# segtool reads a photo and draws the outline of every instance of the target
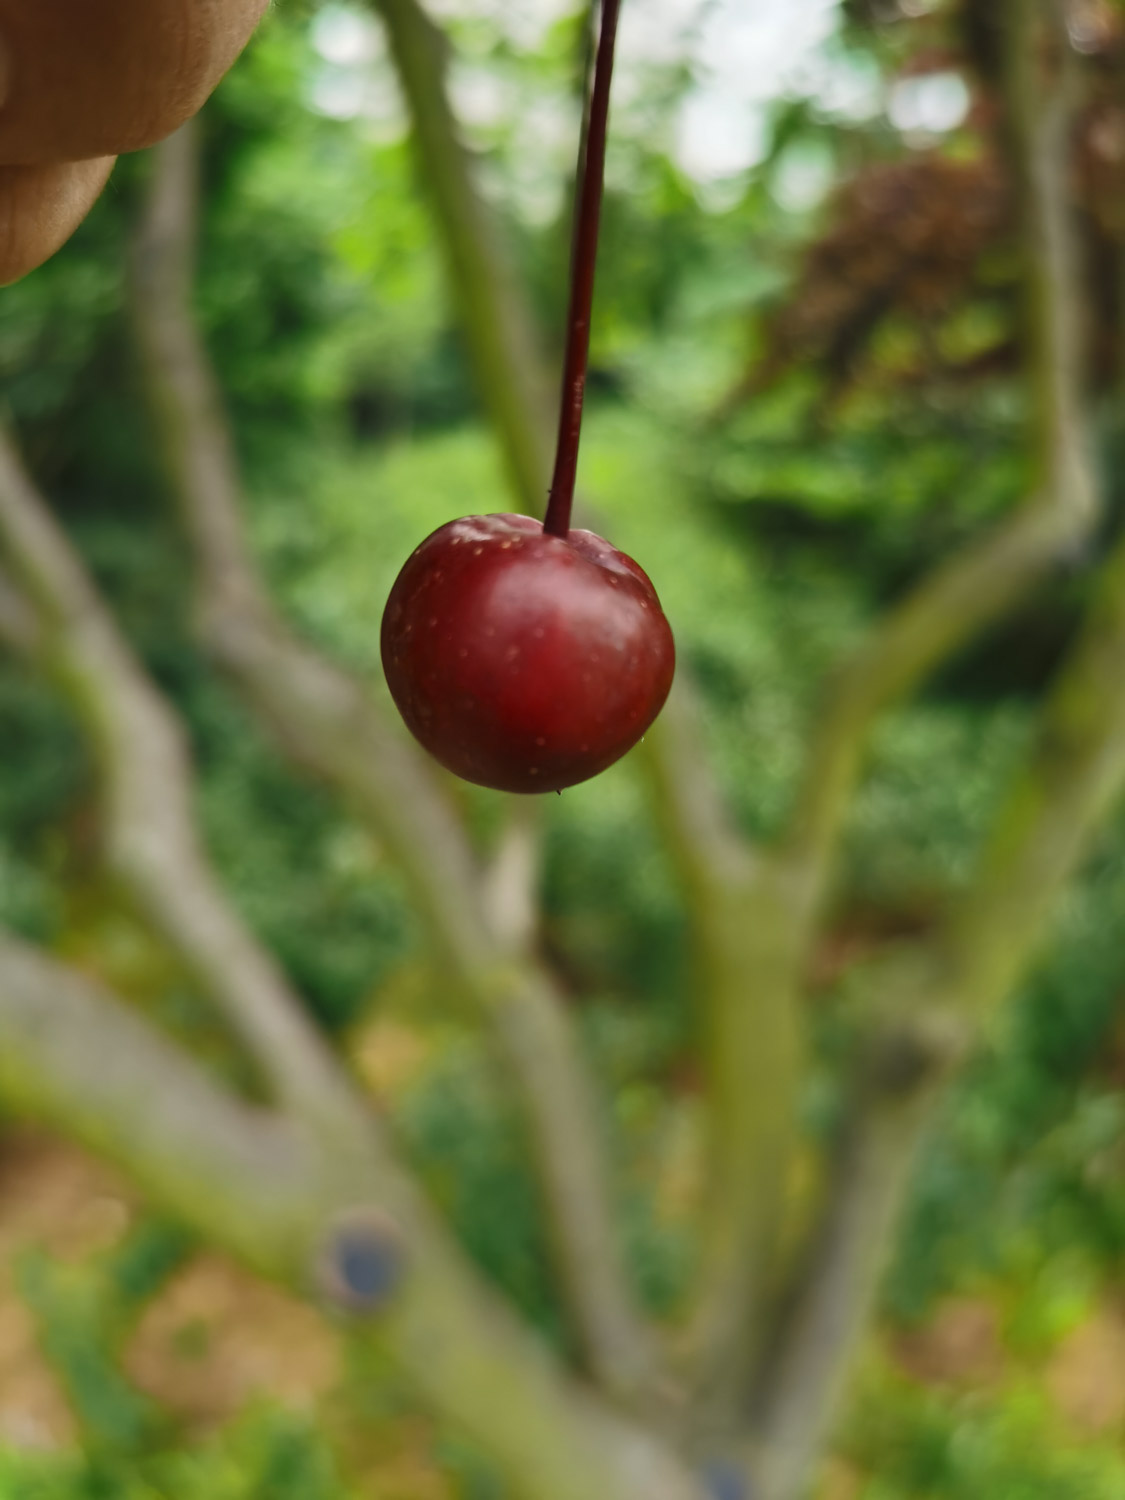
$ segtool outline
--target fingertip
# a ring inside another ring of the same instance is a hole
[[[32,165],[0,166],[0,286],[13,283],[51,257],[70,237],[92,207],[107,181],[117,158],[110,156],[80,161]]]

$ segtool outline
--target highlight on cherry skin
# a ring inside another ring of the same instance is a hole
[[[655,720],[670,691],[675,665],[674,639],[650,579],[636,562],[590,531],[570,529],[565,539],[545,532],[540,522],[525,515],[497,514],[456,519],[431,534],[408,559],[389,594],[381,629],[382,663],[393,699],[412,735],[445,767],[467,781],[514,793],[557,791],[598,775],[633,747]]]

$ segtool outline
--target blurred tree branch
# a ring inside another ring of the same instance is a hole
[[[69,692],[101,757],[110,792],[112,842],[129,880],[149,879],[145,899],[204,977],[223,964],[224,1000],[275,1077],[279,1095],[298,1112],[291,1119],[268,1115],[223,1094],[194,1063],[90,982],[15,940],[0,936],[0,1091],[23,1112],[47,1120],[124,1164],[157,1201],[264,1271],[306,1290],[326,1254],[344,1257],[334,1279],[344,1278],[364,1223],[355,1213],[390,1214],[391,1236],[376,1247],[385,1256],[402,1235],[409,1270],[380,1329],[415,1382],[446,1412],[482,1440],[526,1494],[570,1500],[592,1493],[646,1496],[631,1478],[638,1463],[671,1500],[690,1500],[695,1490],[689,1478],[645,1436],[587,1407],[537,1345],[478,1283],[394,1159],[375,1124],[313,1034],[287,1033],[277,1015],[299,1022],[302,1013],[278,976],[264,989],[269,962],[243,933],[211,883],[189,820],[190,777],[175,723],[142,672],[5,440],[0,450],[0,537],[36,605],[42,663]],[[291,1079],[287,1045],[311,1073]],[[350,1226],[338,1245],[333,1220],[343,1214]],[[147,801],[155,786],[164,794],[161,808]],[[252,1000],[275,1012],[245,1012]],[[210,922],[225,946],[215,947]]]
[[[447,93],[448,41],[416,0],[369,0],[384,23],[408,106],[425,189],[429,193],[440,229],[452,287],[480,395],[498,437],[512,488],[526,514],[539,514],[545,504],[550,470],[551,399],[536,345],[536,330],[490,212],[475,190],[470,154],[460,135]]]
[[[262,1272],[336,1308],[369,1314],[354,1323],[356,1335],[384,1345],[420,1392],[491,1452],[518,1494],[530,1500],[702,1500],[693,1480],[655,1439],[594,1406],[468,1267],[407,1176],[397,1167],[370,1117],[348,1143],[327,1140],[302,1124],[252,1107],[219,1088],[196,1063],[94,982],[15,939],[0,933],[0,1094],[24,1114],[47,1123],[123,1165],[158,1205]],[[373,1304],[363,1305],[364,1264],[384,1264],[393,1257],[393,1283]]]
[[[0,640],[6,641],[10,648],[19,655],[31,657],[39,651],[39,636],[33,610],[9,576],[0,570]]]
[[[189,1223],[198,1224],[203,1213],[209,1235],[219,1230],[222,1243],[260,1268],[263,1245],[273,1244],[272,1257],[284,1257],[293,1238],[293,1222],[283,1196],[308,1177],[313,1158],[302,1148],[295,1126],[226,1092],[180,1049],[92,981],[6,933],[0,934],[0,1093],[20,1112],[44,1121],[123,1165],[151,1196]]]
[[[27,642],[75,708],[95,751],[105,800],[107,855],[137,904],[247,1043],[280,1099],[297,1111],[346,1128],[356,1117],[350,1090],[274,961],[260,947],[221,894],[195,830],[191,765],[180,725],[131,652],[83,568],[23,468],[10,437],[0,429],[0,550],[18,578],[35,620]]]
[[[975,877],[935,941],[906,958],[907,974],[895,964],[875,982],[877,1007],[897,1018],[871,1038],[802,1284],[770,1365],[762,1370],[759,1414],[765,1500],[797,1500],[838,1408],[853,1354],[864,1332],[909,1183],[909,1170],[951,1069],[1009,994],[1045,939],[1053,906],[1125,787],[1125,545],[1120,544],[1103,570],[1096,602],[1081,638],[1060,675],[1041,720],[1035,751],[1005,801]]]
[[[1051,0],[1010,0],[1012,75],[1010,102],[1027,222],[1026,284],[1030,315],[1029,377],[1033,396],[1029,434],[1037,462],[1034,494],[1018,511],[922,583],[838,671],[813,736],[800,786],[786,853],[795,877],[794,893],[811,921],[824,897],[839,829],[861,769],[866,740],[878,714],[999,617],[1054,565],[1079,552],[1096,522],[1099,508],[1083,408],[1083,359],[1081,274],[1068,186],[1074,99],[1074,61],[1060,7]]]
[[[596,1096],[571,1025],[551,978],[490,922],[482,873],[430,763],[401,733],[391,733],[366,687],[294,636],[270,604],[247,545],[241,518],[241,483],[216,384],[191,311],[192,267],[197,215],[197,147],[190,126],[156,149],[151,195],[135,248],[133,288],[135,324],[165,460],[197,555],[204,640],[288,752],[347,797],[399,862],[459,996],[478,1014],[499,1047],[527,1120],[560,1273],[591,1369],[607,1388],[629,1400],[654,1382],[653,1343],[634,1306],[618,1243]]]
[[[926,965],[912,958],[905,974],[897,961],[879,981],[880,1008],[896,1017],[876,1026],[862,1044],[853,1083],[828,1163],[825,1197],[771,1338],[765,1346],[751,1394],[751,1417],[754,1442],[748,1465],[762,1500],[799,1500],[826,1442],[846,1389],[856,1351],[870,1324],[876,1294],[911,1181],[911,1172],[943,1085],[965,1050],[968,1033],[934,1003],[927,1008],[915,969]]]
[[[1051,908],[1095,833],[1121,795],[1125,767],[1125,546],[1119,545],[1103,570],[1090,620],[1052,692],[1040,723],[1034,755],[1012,787],[969,893],[955,907],[949,923],[948,951],[956,982],[956,1005],[972,1018],[983,1022],[1016,982],[1026,954],[1036,950],[1046,935]]]
[[[682,684],[645,745],[656,801],[692,920],[708,1079],[710,1152],[704,1240],[707,1272],[689,1333],[689,1365],[698,1365],[702,1385],[712,1390],[720,1368],[731,1396],[738,1388],[754,1299],[762,1297],[784,1189],[796,1084],[796,1015],[787,945],[790,924],[776,920],[785,906],[778,881],[751,879],[751,855],[729,823],[701,752],[689,693]],[[460,140],[446,91],[445,40],[415,0],[371,0],[388,26],[437,218],[458,291],[463,325],[512,475],[526,473],[526,453],[534,451],[539,472],[548,473],[548,447],[540,393],[545,387],[532,339],[504,339],[503,330],[529,325],[518,286],[494,252],[495,232],[475,184],[471,159]],[[541,511],[540,491],[521,483],[515,488],[521,504],[534,515]]]
[[[1027,589],[1078,544],[1081,534],[1068,496],[1048,490],[922,582],[834,674],[823,711],[814,725],[784,857],[789,862],[793,901],[803,922],[811,926],[819,913],[828,887],[837,840],[863,761],[867,740],[878,715],[917,685],[933,668],[1006,612]]]
[[[885,1016],[868,1038],[821,1214],[772,1351],[777,1357],[760,1369],[756,1412],[765,1500],[796,1500],[829,1433],[856,1348],[867,1325],[909,1183],[909,1171],[946,1080],[992,1009],[1004,1000],[1034,955],[1055,899],[1125,782],[1125,605],[1125,547],[1107,565],[1085,634],[1066,665],[1041,720],[1038,751],[1008,799],[979,872],[936,936],[869,978],[876,1013]],[[996,615],[1090,531],[1099,510],[1085,414],[1079,269],[1067,191],[1074,61],[1056,0],[1011,0],[1012,102],[1030,216],[1026,279],[1035,311],[1030,362],[1039,492],[1023,510],[920,587],[844,669],[812,752],[791,840],[783,852],[799,880],[801,921],[811,925],[823,895],[833,843],[859,767],[864,738],[877,711]]]
[[[695,973],[711,1116],[699,1286],[687,1321],[684,1359],[696,1390],[695,1403],[708,1422],[738,1420],[733,1404],[719,1420],[716,1409],[733,1402],[747,1376],[762,1304],[768,1298],[793,1135],[793,1107],[800,1058],[799,1007],[794,978],[800,967],[790,949],[795,932],[774,864],[751,849],[732,824],[713,781],[698,769],[708,763],[690,683],[680,678],[655,730],[647,737],[645,762],[655,790],[653,805],[692,915]]]
[[[1027,252],[1024,275],[1027,334],[1033,402],[1030,434],[1041,475],[1061,505],[1068,504],[1080,536],[1096,519],[1097,497],[1091,476],[1084,407],[1088,346],[1082,290],[1085,270],[1076,223],[1077,204],[1071,187],[1075,147],[1075,125],[1081,106],[1080,74],[1068,27],[1068,0],[1008,0],[1008,36],[1025,36],[1026,45],[1006,45],[1006,121],[1012,144],[1011,163],[1019,191]]]
[[[198,127],[189,124],[155,150],[150,195],[134,246],[132,288],[134,325],[166,467],[197,562],[197,605],[202,639],[293,757],[333,783],[346,778],[348,794],[361,812],[378,823],[380,838],[395,856],[451,976],[475,971],[487,964],[488,940],[473,900],[478,870],[465,834],[429,763],[389,730],[361,684],[296,637],[278,615],[262,583],[245,535],[239,467],[215,378],[195,325],[192,303],[198,206]]]

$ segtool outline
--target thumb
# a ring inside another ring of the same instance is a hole
[[[197,112],[247,42],[268,0],[0,0],[0,162],[28,164],[80,159],[138,149],[162,139]]]

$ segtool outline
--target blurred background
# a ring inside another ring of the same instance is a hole
[[[652,575],[700,694],[715,767],[745,829],[767,835],[785,812],[812,704],[826,668],[908,582],[1022,494],[1030,462],[1020,352],[1020,237],[1000,141],[1002,45],[993,0],[626,0],[614,107],[581,487],[606,533]],[[305,633],[377,684],[379,620],[392,577],[417,541],[453,515],[513,508],[495,442],[482,418],[383,30],[363,5],[282,0],[201,117],[205,198],[197,309],[230,408],[260,556],[284,609]],[[63,253],[1,296],[0,377],[27,459],[154,675],[185,716],[201,777],[204,832],[234,899],[329,1027],[387,1094],[416,1163],[472,1254],[551,1338],[561,1337],[531,1178],[477,1038],[433,1005],[429,960],[394,866],[336,802],[287,768],[193,642],[185,551],[146,417],[125,305],[126,246],[149,164],[123,159],[102,201]],[[872,1341],[819,1500],[1121,1500],[1125,1487],[1125,826],[1117,822],[1066,902],[1052,949],[956,1089],[922,1165]],[[369,1367],[314,1314],[156,1221],[119,1179],[75,1149],[0,1120],[0,1495],[5,1500],[498,1500],[501,1492],[459,1440],[422,1416],[388,1370]],[[673,1307],[689,1267],[701,1129],[684,917],[634,756],[594,782],[545,802],[542,937],[611,1094],[635,1265],[654,1309]],[[832,1125],[851,961],[925,927],[968,863],[1086,598],[1090,557],[1067,572],[880,725],[870,773],[849,822],[841,895],[813,970],[815,1063],[802,1098],[809,1142]],[[166,954],[128,914],[101,872],[91,763],[68,714],[45,683],[0,653],[0,920],[110,982],[222,1068],[223,1034]],[[557,360],[563,316],[585,9],[567,0],[431,0],[451,43],[453,99],[537,317],[546,356]],[[1117,0],[1081,0],[1071,35],[1087,66],[1071,192],[1081,224],[1097,432],[1115,532],[1125,497],[1125,10]],[[500,814],[493,794],[459,788],[466,819],[486,842]]]

